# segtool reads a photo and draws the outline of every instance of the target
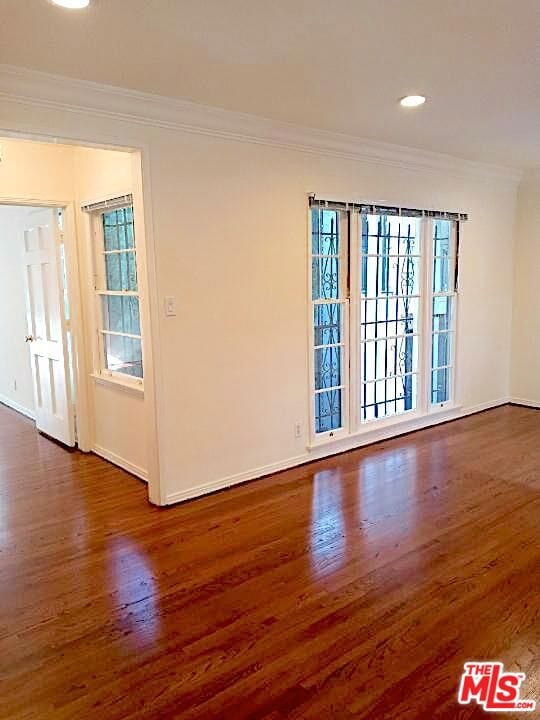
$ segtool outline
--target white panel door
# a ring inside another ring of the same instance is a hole
[[[60,236],[56,209],[47,208],[29,211],[23,230],[24,238],[23,261],[26,280],[27,298],[27,342],[29,342],[34,386],[36,425],[39,430],[69,446],[75,446],[74,420],[70,395],[70,379],[63,297],[63,280],[60,267]]]

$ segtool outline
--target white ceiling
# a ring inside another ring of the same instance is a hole
[[[179,98],[308,126],[491,162],[520,167],[540,167],[540,0],[245,0],[94,0],[87,11],[68,11],[51,5],[47,0],[0,0],[0,62]],[[398,106],[397,98],[414,92],[429,96],[425,107],[409,111]]]

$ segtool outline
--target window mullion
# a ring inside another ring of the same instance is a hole
[[[350,284],[351,280],[350,255],[351,230],[350,225],[350,213],[341,210],[339,214],[339,262],[340,284],[339,295],[343,302],[341,319],[342,325],[341,330],[343,347],[341,356],[342,392],[341,400],[342,404],[342,428],[347,432],[351,431],[350,418],[350,311]]]
[[[99,292],[106,287],[106,273],[105,256],[99,251],[104,248],[105,238],[103,226],[100,214],[96,214],[91,217],[91,222],[93,243],[92,252],[94,271],[94,295],[93,299],[96,336],[96,344],[93,343],[94,367],[99,374],[103,369],[103,361],[105,349],[105,344],[103,336],[100,331],[103,325],[102,316],[102,302]]]
[[[420,379],[419,388],[419,406],[423,415],[428,412],[430,404],[431,369],[432,316],[433,294],[432,290],[434,250],[433,245],[433,223],[431,219],[424,218],[421,223],[421,248],[423,265],[422,272],[423,283],[420,304],[420,312],[422,331],[422,336],[420,340],[420,351],[419,356],[420,360],[419,375]]]
[[[349,345],[348,350],[349,358],[349,427],[351,432],[357,431],[360,423],[361,360],[360,349],[360,326],[361,320],[360,316],[361,308],[360,298],[361,286],[361,265],[360,258],[361,230],[360,215],[356,212],[351,212],[349,224],[349,287],[350,291],[349,308]]]
[[[101,221],[100,223],[101,216],[98,215],[93,218],[94,224],[94,248],[98,251],[94,253],[95,261],[95,290],[100,291],[106,288],[106,271],[105,256],[100,252],[100,248],[104,247],[104,231]]]
[[[450,376],[449,399],[452,403],[456,403],[456,381],[457,367],[456,363],[457,353],[457,325],[459,294],[459,242],[458,238],[459,234],[459,222],[453,222],[451,229],[451,240],[454,259],[454,265],[452,272],[451,284],[449,288],[452,292],[452,313],[450,323],[452,344],[451,347],[451,363]]]

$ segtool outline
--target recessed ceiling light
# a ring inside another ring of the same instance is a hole
[[[58,6],[71,9],[80,9],[84,8],[88,6],[91,0],[51,0],[52,3]]]
[[[419,95],[411,95],[403,97],[400,101],[400,104],[404,107],[418,107],[426,102],[426,97]]]

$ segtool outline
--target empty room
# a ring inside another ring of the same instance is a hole
[[[540,7],[537,0],[344,0],[331,3],[291,0],[0,0],[0,719],[5,720],[320,720],[424,720],[535,716],[540,710],[540,254]]]

